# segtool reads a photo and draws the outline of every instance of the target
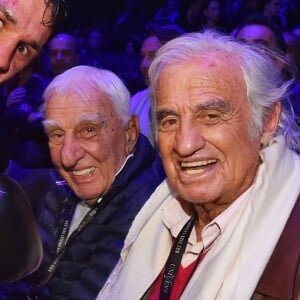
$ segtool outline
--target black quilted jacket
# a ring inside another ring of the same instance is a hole
[[[34,299],[59,299],[86,300],[95,298],[118,260],[126,235],[135,216],[157,186],[163,180],[165,176],[158,156],[144,136],[140,135],[137,147],[133,157],[128,160],[124,168],[116,178],[110,190],[102,199],[106,203],[93,220],[78,236],[71,240],[61,261],[53,276],[46,285],[38,286],[44,276],[45,271],[55,255],[57,240],[60,234],[63,208],[77,199],[67,196],[68,188],[63,185],[56,184],[53,170],[49,172],[49,186],[42,193],[37,211],[38,219],[44,247],[44,257],[40,269],[29,279],[36,284],[24,284],[20,288],[15,285],[10,291],[12,297],[2,299],[27,299],[18,296],[24,295],[24,290]],[[35,192],[29,191],[30,195]]]

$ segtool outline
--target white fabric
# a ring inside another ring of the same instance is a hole
[[[194,226],[190,235],[186,249],[181,260],[181,265],[185,267],[192,263],[197,258],[201,251],[206,252],[221,233],[225,231],[227,227],[231,222],[231,220],[244,205],[248,198],[249,190],[237,199],[224,211],[215,218],[202,229],[201,236],[201,241],[197,241],[196,231]],[[190,217],[183,209],[179,201],[174,196],[162,205],[163,212],[162,219],[164,224],[169,230],[173,238],[176,238],[184,225]]]
[[[132,97],[130,101],[130,113],[138,116],[139,120],[140,132],[146,136],[148,138],[152,145],[154,145],[154,137],[151,126],[150,121],[151,105],[151,101],[148,94],[149,92],[148,88],[138,92],[134,95]]]
[[[230,224],[215,242],[193,275],[180,299],[195,300],[233,300],[250,299],[261,275],[277,242],[300,192],[299,180],[300,176],[300,158],[285,146],[283,137],[278,137],[273,143],[261,152],[262,162],[260,166],[254,183],[248,191],[248,199],[245,203],[244,208],[237,213]],[[161,217],[162,213],[161,205],[168,197],[172,197],[171,192],[165,180],[155,191],[137,216],[129,232],[121,255],[121,259],[102,290],[99,294],[97,299],[123,300],[131,300],[140,299],[151,285],[163,267],[170,251],[171,239],[169,232],[163,224]]]

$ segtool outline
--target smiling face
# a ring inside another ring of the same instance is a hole
[[[182,199],[195,205],[213,204],[226,207],[247,189],[252,184],[259,162],[260,137],[255,138],[249,133],[250,109],[247,99],[245,85],[238,64],[232,57],[223,55],[219,53],[211,53],[206,56],[167,66],[159,77],[156,87],[156,104],[159,148],[168,179],[175,190]]]
[[[45,127],[49,140],[50,151],[52,160],[58,170],[78,197],[84,200],[89,205],[94,203],[109,190],[114,180],[114,176],[124,162],[127,155],[133,151],[134,144],[130,143],[136,138],[137,134],[133,127],[128,129],[118,116],[111,101],[107,99],[106,95],[102,94],[95,90],[91,90],[88,99],[84,99],[77,94],[73,93],[66,96],[60,95],[54,95],[48,99],[45,114]]]
[[[25,66],[35,57],[37,56],[40,50],[50,36],[51,29],[41,23],[43,18],[50,19],[50,9],[47,9],[45,16],[44,14],[46,7],[44,0],[25,0],[27,1],[17,0],[13,1],[7,0],[0,0],[0,79],[0,83],[4,82],[18,72]]]

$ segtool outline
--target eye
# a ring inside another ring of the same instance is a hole
[[[63,143],[64,134],[62,132],[58,132],[55,131],[51,132],[47,132],[47,135],[50,143],[52,144],[59,145]]]
[[[28,45],[24,44],[26,43],[21,42],[21,44],[20,42],[17,48],[18,52],[23,56],[29,56],[30,54],[30,53]]]
[[[94,125],[87,125],[80,127],[79,130],[78,130],[81,137],[87,139],[95,136],[99,134],[99,128]]]
[[[167,132],[176,130],[176,129],[178,126],[179,121],[177,120],[179,119],[174,116],[169,116],[163,119],[158,122],[158,128],[160,131]]]
[[[198,118],[201,123],[208,125],[214,125],[219,123],[223,120],[221,112],[220,112],[216,110],[203,110],[205,111],[201,111],[198,115]]]

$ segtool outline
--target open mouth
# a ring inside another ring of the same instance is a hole
[[[203,161],[185,162],[181,162],[181,164],[180,165],[182,170],[187,174],[199,174],[203,172],[207,169],[207,167],[211,166],[211,165],[216,163],[217,161],[216,159],[212,159],[210,160]]]

